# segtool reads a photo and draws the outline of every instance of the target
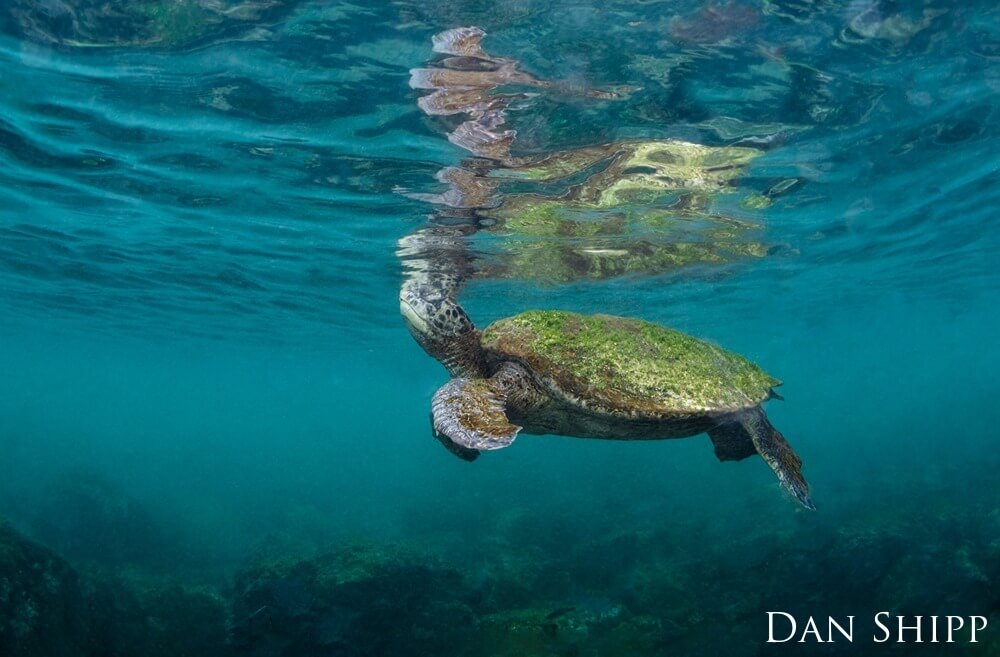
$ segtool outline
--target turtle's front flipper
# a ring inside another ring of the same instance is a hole
[[[772,426],[762,408],[759,406],[742,414],[738,421],[750,436],[758,452],[775,473],[781,484],[797,501],[810,510],[817,509],[810,498],[808,485],[801,473],[802,461],[779,431]]]
[[[432,420],[434,435],[451,451],[465,460],[474,460],[480,451],[500,449],[511,444],[521,428],[510,423],[505,413],[505,396],[501,387],[488,379],[475,379],[455,378],[439,389],[432,398]]]

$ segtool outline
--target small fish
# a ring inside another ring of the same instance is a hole
[[[269,622],[271,619],[271,609],[269,605],[264,605],[251,614],[248,618],[249,621],[265,621]]]

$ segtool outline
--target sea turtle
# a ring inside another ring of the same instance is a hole
[[[719,460],[740,460],[759,453],[776,474],[782,486],[803,506],[814,509],[798,456],[770,422],[760,404],[777,395],[772,388],[781,384],[747,359],[680,332],[650,322],[614,316],[535,310],[498,320],[480,333],[454,298],[454,279],[446,275],[427,274],[409,279],[400,290],[400,307],[409,329],[420,345],[455,377],[437,391],[432,400],[432,423],[435,436],[454,454],[471,462],[482,451],[508,447],[522,429],[527,433],[615,439],[657,439],[686,437],[708,432]]]

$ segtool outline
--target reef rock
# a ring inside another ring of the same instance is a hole
[[[140,503],[126,494],[116,485],[99,474],[84,470],[72,470],[58,477],[44,491],[31,526],[32,536],[73,562],[120,566],[124,564],[154,566],[162,564],[171,543],[167,538],[167,534],[154,520]]]
[[[468,601],[472,595],[459,572],[399,549],[362,547],[344,549],[310,558],[278,560],[253,564],[237,575],[233,604],[233,642],[238,653],[264,657],[303,655],[371,656],[412,654],[427,655],[462,655],[470,644],[475,622]]]
[[[47,549],[23,537],[4,521],[0,519],[0,655],[15,657],[78,657],[84,654],[87,637],[83,612],[86,608],[78,576],[67,562]]]

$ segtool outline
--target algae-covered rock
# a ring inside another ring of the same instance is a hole
[[[134,571],[112,572],[90,573],[84,577],[84,589],[89,610],[88,633],[91,643],[102,657],[225,657],[231,653],[227,627],[228,613],[226,601],[218,592],[208,587],[194,586],[167,578],[148,577]]]
[[[676,636],[676,627],[652,617],[630,614],[623,607],[604,601],[593,608],[569,606],[554,608],[526,608],[501,612],[485,616],[478,621],[481,642],[489,648],[480,653],[492,657],[540,657],[588,654],[610,657],[659,654]]]
[[[249,566],[237,575],[233,603],[233,640],[239,652],[261,656],[326,655],[360,656],[414,654],[462,655],[473,628],[473,615],[466,602],[470,592],[459,572],[402,549],[363,547],[347,548],[309,558],[273,560]]]
[[[135,572],[79,571],[49,549],[27,539],[0,519],[0,655],[7,657],[226,657],[229,653],[227,642],[227,612],[224,600],[214,590],[141,575]]]
[[[20,535],[4,521],[0,519],[0,655],[15,657],[77,657],[84,654],[87,641],[87,627],[84,615],[86,609],[79,578],[67,562],[52,552]]]

